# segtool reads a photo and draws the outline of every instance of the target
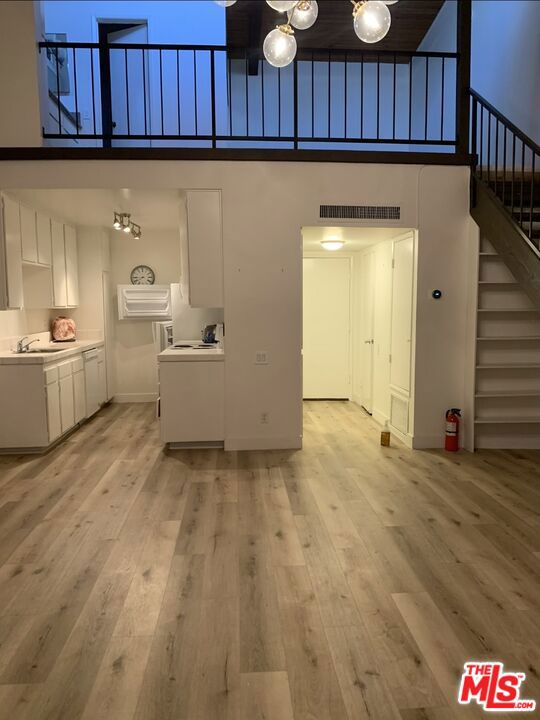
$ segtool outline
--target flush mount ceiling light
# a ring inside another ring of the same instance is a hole
[[[142,235],[141,226],[131,221],[131,215],[128,213],[114,211],[113,228],[117,230],[122,231],[127,234],[132,234],[134,239],[140,239]]]
[[[320,241],[321,246],[326,250],[330,251],[334,251],[339,250],[344,246],[345,242],[341,240],[333,238],[335,239],[331,239]]]
[[[275,11],[287,14],[287,21],[269,32],[264,41],[263,48],[264,55],[269,64],[279,68],[288,66],[296,58],[297,44],[294,34],[294,27],[298,30],[306,30],[314,25],[318,16],[318,5],[316,0],[266,0],[267,4]],[[395,4],[399,0],[350,0],[353,6],[353,29],[359,39],[363,42],[371,44],[381,41],[387,34],[391,25],[391,15],[387,6]],[[227,7],[233,5],[236,0],[215,0],[220,6]]]

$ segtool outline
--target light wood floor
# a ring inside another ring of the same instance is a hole
[[[482,713],[456,705],[457,678],[466,659],[498,659],[529,675],[522,696],[540,699],[540,509],[540,453],[487,451],[476,455],[412,452],[400,446],[382,449],[372,420],[352,404],[312,402],[305,405],[305,449],[301,452],[162,452],[152,405],[110,406],[46,457],[0,459],[0,718],[14,720],[428,720],[481,717]]]

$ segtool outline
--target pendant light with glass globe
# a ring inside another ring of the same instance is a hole
[[[306,30],[314,25],[318,16],[318,4],[316,0],[266,0],[267,4],[277,12],[287,14],[286,21],[278,25],[268,33],[264,41],[263,48],[264,55],[268,63],[278,68],[285,67],[293,61],[296,55],[297,44],[293,29]],[[394,5],[399,0],[350,0],[353,6],[353,28],[358,38],[363,42],[371,44],[381,41],[388,33],[391,23],[391,15],[387,5]],[[229,7],[234,4],[237,0],[215,0],[216,3],[224,7]]]

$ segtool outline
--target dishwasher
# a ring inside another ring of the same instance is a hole
[[[99,396],[98,361],[98,351],[95,347],[83,352],[82,355],[84,363],[85,377],[86,405],[86,417],[91,417],[100,409]]]

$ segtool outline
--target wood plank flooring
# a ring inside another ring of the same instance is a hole
[[[381,449],[376,424],[352,403],[305,402],[304,449],[300,452],[162,451],[152,405],[111,405],[51,453],[39,458],[0,457],[0,716],[12,720],[434,720],[482,717],[478,709],[456,705],[457,681],[465,660],[496,659],[528,674],[522,695],[540,700],[540,452],[483,451],[477,454],[410,451],[397,443]]]

